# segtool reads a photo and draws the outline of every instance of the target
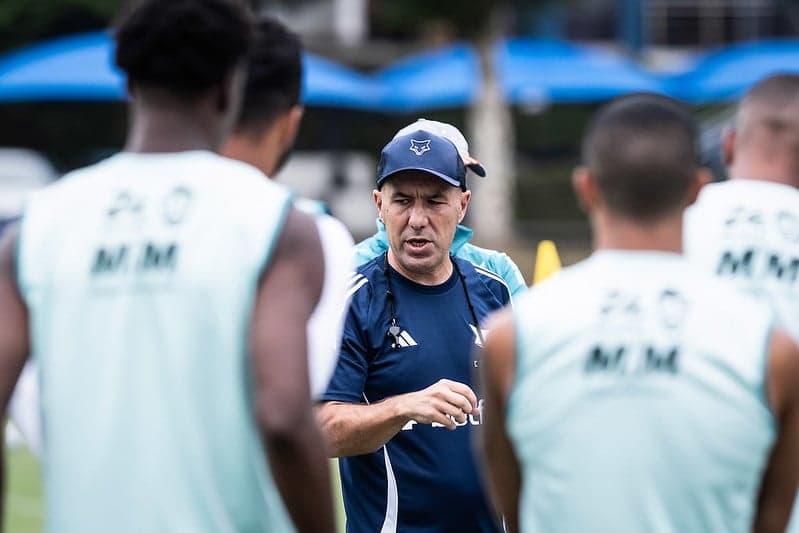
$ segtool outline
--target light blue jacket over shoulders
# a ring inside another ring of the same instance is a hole
[[[473,230],[458,224],[451,248],[452,255],[469,261],[478,267],[491,271],[502,279],[508,287],[511,294],[514,298],[527,289],[524,279],[518,267],[508,255],[504,253],[475,246],[467,242],[473,237]],[[360,266],[386,251],[389,245],[384,224],[378,218],[377,223],[377,232],[372,236],[362,241],[355,246],[355,266]]]

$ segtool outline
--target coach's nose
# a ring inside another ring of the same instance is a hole
[[[417,202],[410,208],[409,220],[409,224],[413,229],[417,230],[422,228],[426,226],[428,222],[428,216],[427,211],[423,205],[421,205],[421,202]]]

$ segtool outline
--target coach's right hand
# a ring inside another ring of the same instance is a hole
[[[477,396],[466,384],[443,379],[422,390],[390,397],[373,404],[359,404],[337,401],[322,402],[317,409],[317,419],[327,442],[328,450],[331,457],[353,456],[374,452],[400,431],[410,421],[425,424],[438,423],[452,430],[466,422],[466,416],[479,414]]]
[[[470,387],[462,383],[446,379],[442,379],[434,384],[420,391],[399,396],[396,400],[401,413],[404,417],[422,424],[438,423],[452,430],[456,429],[458,424],[465,424],[468,414],[479,415],[477,397]]]

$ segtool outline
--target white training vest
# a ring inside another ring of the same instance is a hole
[[[755,296],[773,308],[781,325],[799,342],[799,189],[771,182],[748,180],[733,180],[704,187],[696,203],[686,212],[684,238],[686,256],[706,272],[711,273],[740,290]]]
[[[248,331],[259,278],[267,264],[291,204],[290,193],[251,167],[205,151],[167,154],[120,154],[96,165],[72,173],[31,198],[22,220],[18,254],[18,281],[30,312],[33,355],[39,367],[44,445],[43,455],[48,531],[90,533],[288,531],[292,528],[270,476],[253,414],[248,354]]]
[[[689,267],[679,255],[666,253],[601,251],[576,266],[565,269],[516,300],[514,315],[517,348],[515,373],[507,409],[507,426],[524,477],[519,509],[523,532],[701,533],[750,531],[763,469],[775,436],[775,424],[765,397],[765,364],[771,321],[770,311]]]

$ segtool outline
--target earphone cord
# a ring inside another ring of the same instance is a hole
[[[392,347],[395,348],[399,343],[399,335],[400,331],[397,325],[397,318],[395,310],[394,294],[391,288],[388,257],[388,251],[384,256],[384,274],[386,285],[386,296],[389,306],[391,325],[386,335],[393,337],[394,341]],[[450,259],[459,278],[467,303],[472,318],[475,326],[476,332],[481,344],[484,345],[484,339],[477,315],[472,300],[466,284],[465,278],[457,263],[451,254]]]

